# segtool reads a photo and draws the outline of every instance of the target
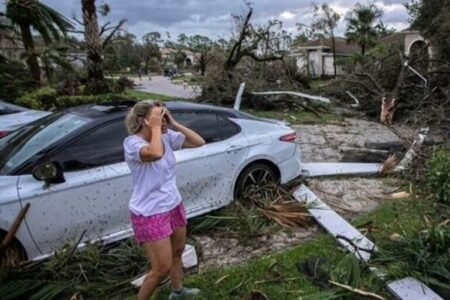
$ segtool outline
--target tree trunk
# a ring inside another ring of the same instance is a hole
[[[365,44],[362,44],[361,47],[361,52],[362,56],[365,56],[365,49],[366,51],[365,47],[366,49]]]
[[[333,59],[334,73],[334,77],[338,76],[337,75],[336,57],[336,49],[334,33],[332,31],[331,35],[332,43]]]
[[[95,0],[82,0],[82,7],[83,21],[85,29],[85,36],[87,51],[87,55],[88,77],[89,81],[93,82],[104,81],[104,77],[102,65],[103,61],[102,50],[102,42],[100,36],[97,17]]]
[[[34,79],[35,80],[40,83],[41,81],[41,71],[38,63],[37,56],[35,51],[35,47],[34,42],[31,31],[30,26],[25,24],[20,24],[20,28],[22,37],[22,39],[26,52],[27,56],[26,61],[30,69],[31,74]]]

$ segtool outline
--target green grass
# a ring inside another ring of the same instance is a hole
[[[325,234],[320,234],[317,238],[303,245],[279,253],[258,258],[244,263],[240,266],[228,268],[218,265],[217,269],[201,274],[187,276],[185,280],[186,286],[194,286],[202,289],[203,293],[201,299],[244,299],[253,290],[259,290],[265,293],[269,299],[297,299],[304,296],[317,293],[319,289],[310,282],[297,269],[294,264],[316,256],[323,257],[334,265],[344,256],[343,252],[338,250],[338,246],[334,239]],[[436,210],[431,201],[415,199],[401,201],[397,200],[386,201],[373,212],[359,218],[352,223],[356,226],[361,225],[371,221],[375,229],[373,235],[378,248],[391,242],[388,237],[394,233],[406,234],[416,232],[425,226],[424,214],[431,218],[436,214]],[[362,277],[363,287],[372,287],[372,291],[383,294],[388,295],[386,291],[381,288],[380,282],[374,282],[373,275],[365,272]],[[154,299],[167,299],[168,290],[164,289]],[[281,275],[282,280],[258,284],[258,281],[273,279]],[[315,296],[311,299],[328,299],[326,297]],[[215,284],[220,278],[224,278],[219,284]],[[274,264],[273,268],[268,268]]]
[[[335,250],[333,239],[323,234],[313,242],[309,242],[302,246],[285,251],[285,252],[259,258],[238,267],[228,268],[223,268],[208,273],[188,276],[185,281],[185,286],[194,286],[199,288],[203,291],[201,299],[244,299],[254,290],[259,290],[265,293],[269,299],[291,299],[298,298],[298,296],[317,292],[318,288],[311,284],[296,268],[296,263],[303,261],[308,258],[315,256],[322,256],[333,262],[337,262],[343,254]],[[165,289],[160,292],[155,299],[167,299],[169,290]],[[272,280],[272,282],[261,283],[268,280]],[[219,284],[215,283],[222,278]]]
[[[150,100],[165,101],[172,100],[175,98],[170,96],[165,95],[152,93],[143,91],[129,89],[124,93],[128,95],[137,97],[140,100]]]
[[[320,113],[320,118],[310,112],[304,111],[291,111],[287,112],[283,111],[260,111],[248,110],[247,112],[258,117],[265,118],[273,119],[282,120],[286,121],[292,124],[340,124],[344,122],[344,119],[341,117],[333,114],[327,113]]]

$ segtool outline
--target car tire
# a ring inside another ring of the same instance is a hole
[[[261,186],[269,184],[275,184],[279,183],[279,179],[273,167],[267,164],[263,163],[256,163],[247,167],[241,172],[236,183],[234,196],[235,200],[241,198],[247,191],[247,190],[253,186]]]
[[[26,252],[22,245],[15,239],[13,239],[6,248],[2,249],[0,247],[0,270],[4,267],[13,267],[18,266],[22,262],[27,260]],[[6,234],[0,233],[0,243],[5,238]]]

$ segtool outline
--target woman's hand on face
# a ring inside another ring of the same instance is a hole
[[[163,107],[153,107],[151,111],[150,116],[148,119],[144,119],[145,125],[150,129],[157,128],[161,128],[162,124],[162,119],[165,113],[165,111]]]
[[[164,111],[165,111],[164,115],[167,119],[168,126],[169,125],[173,126],[177,125],[177,123],[175,119],[173,117],[168,109],[164,107]]]

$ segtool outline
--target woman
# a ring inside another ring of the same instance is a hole
[[[169,276],[171,281],[172,289],[169,299],[175,299],[185,296],[195,295],[199,293],[199,289],[190,289],[182,287],[182,255],[186,240],[186,215],[180,194],[176,186],[175,167],[175,157],[173,152],[182,148],[193,148],[202,146],[206,143],[198,134],[176,122],[164,105],[158,102],[144,101],[136,104],[127,115],[126,125],[130,135],[124,141],[125,159],[131,171],[134,188],[129,204],[132,225],[136,239],[144,248],[152,266],[150,273],[146,276],[139,291],[138,300],[148,300],[155,290],[160,282]],[[177,132],[168,129],[168,125],[174,128]]]

